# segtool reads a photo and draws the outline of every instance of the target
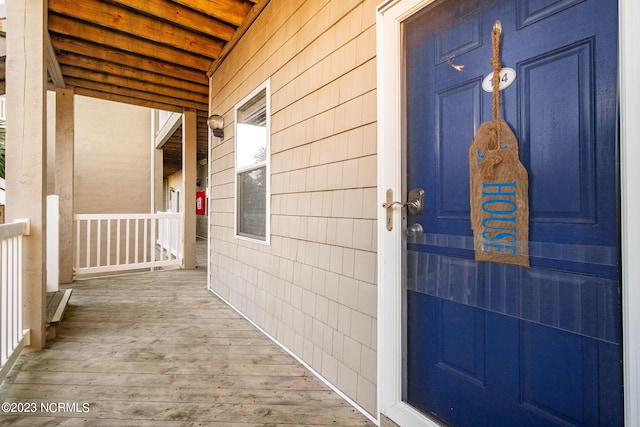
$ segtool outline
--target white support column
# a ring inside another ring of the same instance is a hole
[[[151,182],[152,186],[151,190],[152,202],[152,213],[168,210],[167,209],[164,198],[165,193],[163,175],[164,153],[163,154],[162,144],[158,147],[158,110],[152,110],[152,130],[151,153]]]
[[[197,120],[195,111],[184,110],[182,124],[182,170],[183,178],[184,198],[183,245],[183,268],[188,269],[192,269],[196,267],[196,188],[197,163]]]
[[[157,147],[157,137],[159,129],[159,125],[158,121],[159,115],[158,110],[151,110],[151,129],[150,148],[151,174],[150,178],[151,186],[151,201],[150,212],[155,213],[161,211],[165,211],[163,196],[163,153],[162,149]]]
[[[73,279],[73,231],[74,167],[74,89],[56,89],[56,152],[55,166],[55,192],[59,197],[60,216],[59,227],[59,283],[71,283]]]
[[[59,241],[61,220],[60,215],[60,196],[53,194],[46,197],[46,265],[46,289],[47,293],[59,291],[60,277],[60,245]]]
[[[7,17],[6,105],[7,125],[6,167],[7,217],[8,223],[20,218],[29,219],[31,223],[31,234],[24,238],[23,292],[24,314],[24,327],[30,329],[30,341],[29,350],[40,350],[46,343],[45,322],[45,310],[46,280],[45,257],[46,137],[46,63],[45,46],[47,22],[47,11],[46,0],[12,1],[6,3]]]
[[[166,207],[164,202],[163,159],[163,150],[161,149],[152,148],[152,205],[152,213],[160,211],[166,211]]]

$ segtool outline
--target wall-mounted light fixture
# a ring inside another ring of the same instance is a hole
[[[209,127],[212,131],[213,135],[219,138],[224,139],[224,121],[223,117],[217,114],[214,114],[208,117],[207,123]]]

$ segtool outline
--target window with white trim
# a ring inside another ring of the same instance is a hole
[[[267,81],[237,104],[235,110],[235,178],[236,196],[235,228],[236,236],[269,243],[269,202],[270,198],[269,189],[269,145],[270,133],[269,94],[269,82]]]

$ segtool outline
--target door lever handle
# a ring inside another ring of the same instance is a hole
[[[388,189],[386,193],[386,202],[382,204],[382,207],[386,209],[386,222],[387,230],[391,231],[393,228],[393,208],[397,206],[402,208],[407,207],[409,213],[413,215],[418,215],[423,211],[424,199],[424,190],[417,188],[419,189],[412,189],[409,193],[408,201],[404,203],[397,201],[393,201],[393,190]]]
[[[383,203],[382,206],[383,208],[387,209],[391,208],[395,206],[399,206],[402,208],[409,208],[409,212],[413,213],[415,211],[420,210],[421,205],[419,200],[410,200],[406,203],[399,202]]]
[[[391,201],[393,202],[386,202],[382,204],[382,207],[386,209],[392,208],[393,207],[397,205],[404,207],[404,204],[400,202],[396,201]]]
[[[389,209],[398,206],[402,208],[407,206],[409,213],[414,215],[421,214],[423,206],[424,191],[421,189],[413,189],[409,194],[409,200],[405,203],[397,201],[389,201],[389,189],[387,195],[387,202],[382,204],[382,208]],[[391,193],[391,200],[392,198],[392,191]]]

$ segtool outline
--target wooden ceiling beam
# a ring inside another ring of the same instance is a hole
[[[110,0],[113,2],[142,13],[151,15],[156,18],[168,21],[195,32],[199,32],[227,41],[232,38],[236,28],[236,26],[223,22],[184,6],[167,0],[147,0],[143,3],[138,0]]]
[[[118,49],[128,52],[182,65],[191,68],[206,71],[211,64],[211,59],[202,56],[190,54],[185,51],[158,44],[150,41],[129,36],[123,33],[111,31],[101,27],[74,20],[55,14],[50,14],[48,19],[50,32],[56,33],[81,39],[100,45]],[[212,46],[210,54],[215,58],[219,53],[218,46]]]
[[[66,78],[73,78],[94,81],[117,87],[127,88],[136,91],[164,96],[178,100],[182,100],[185,102],[196,102],[202,104],[207,104],[208,100],[208,95],[195,93],[168,87],[157,84],[142,81],[94,71],[90,70],[62,65],[61,69]]]
[[[59,65],[82,68],[94,72],[102,74],[119,76],[143,82],[154,83],[159,85],[208,97],[208,85],[190,82],[184,80],[180,80],[164,75],[110,62],[96,59],[80,55],[63,52],[57,55]]]
[[[129,97],[127,96],[81,87],[74,87],[74,93],[78,95],[100,99],[143,107],[181,113],[183,109],[180,107],[175,105]]]
[[[180,138],[179,140],[173,141],[168,143],[164,145],[163,150],[164,154],[170,154],[173,158],[173,156],[177,157],[181,157],[182,151],[182,144]]]
[[[55,54],[51,40],[48,32],[46,33],[47,65],[47,71],[53,84],[57,88],[65,88],[64,78],[61,72],[59,63]]]
[[[200,84],[208,85],[208,80],[205,73],[175,63],[162,61],[153,58],[141,56],[104,46],[98,46],[92,43],[60,35],[52,34],[52,43],[59,56],[66,52],[73,54],[81,55],[115,63],[125,66],[150,72],[159,73],[170,77],[174,79],[188,81]]]
[[[179,108],[172,108],[167,111],[178,111],[182,112],[181,108],[186,108],[208,111],[208,103],[202,103],[180,99],[155,93],[131,89],[124,87],[114,86],[107,83],[85,80],[78,78],[67,77],[64,78],[67,85],[77,88],[82,88],[98,92],[110,93],[128,98],[132,100],[148,101],[153,103],[171,105]],[[139,103],[129,102],[138,105],[144,105]]]
[[[167,22],[149,17],[115,5],[99,0],[48,0],[48,6],[50,11],[102,27],[150,41],[157,45],[167,45],[185,51],[208,57],[214,52],[222,49],[223,44],[221,40],[190,31]]]
[[[172,0],[175,2],[189,8],[194,9],[209,16],[214,17],[223,21],[228,22],[236,26],[240,26],[243,23],[244,19],[253,5],[252,3],[240,0],[210,0],[206,1],[198,0]]]

